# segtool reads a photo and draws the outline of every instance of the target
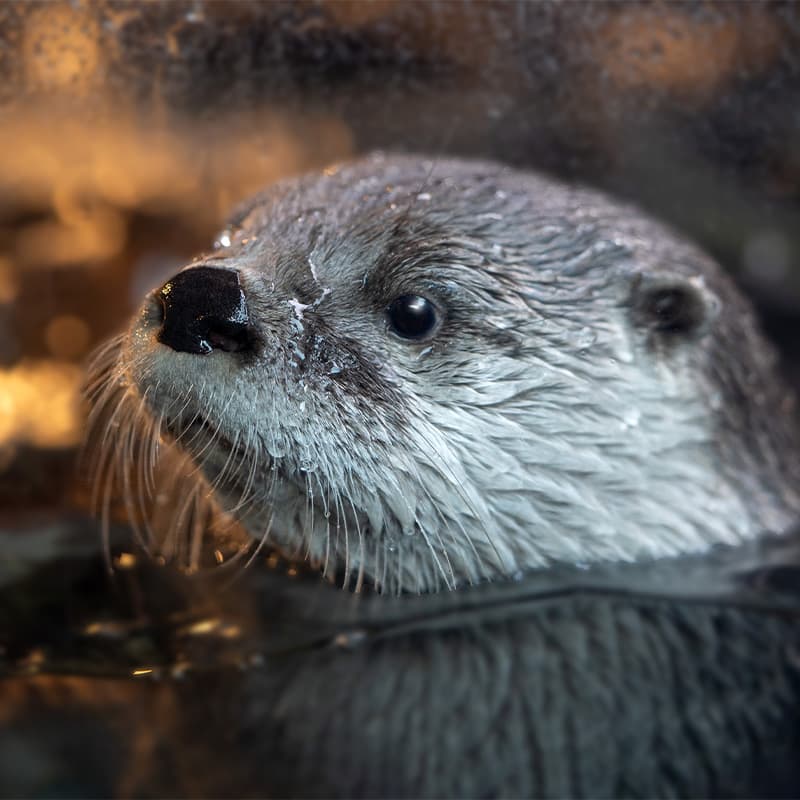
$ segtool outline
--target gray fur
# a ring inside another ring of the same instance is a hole
[[[775,373],[773,353],[758,333],[750,308],[712,261],[675,234],[600,194],[494,164],[378,155],[270,187],[238,212],[215,252],[199,262],[240,271],[258,346],[248,354],[217,352],[204,356],[176,352],[156,343],[152,299],[123,342],[118,369],[129,404],[145,396],[148,416],[175,433],[214,486],[219,503],[239,516],[251,535],[325,567],[327,575],[343,571],[387,591],[430,591],[500,577],[551,563],[641,559],[702,551],[715,542],[733,543],[787,527],[799,510],[796,426],[790,416],[792,401]],[[430,297],[445,312],[442,327],[430,341],[409,344],[387,330],[386,306],[406,292]],[[678,287],[694,304],[690,330],[661,330],[647,305],[655,288]],[[212,429],[189,425],[200,414]]]

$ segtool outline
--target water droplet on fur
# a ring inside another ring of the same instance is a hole
[[[402,531],[403,536],[413,536],[416,532],[416,525],[414,523],[403,526]]]
[[[302,401],[301,401],[299,405],[299,409],[301,413],[304,413],[306,409],[306,401],[304,400]]]
[[[626,426],[631,427],[637,426],[641,417],[641,411],[637,408],[631,408],[626,410],[623,416],[623,420]]]
[[[392,553],[396,552],[398,548],[396,542],[392,540],[386,540],[386,550]]]
[[[588,327],[583,327],[578,332],[575,339],[575,344],[580,352],[584,352],[596,343],[597,339],[597,333]]]
[[[341,373],[342,372],[342,368],[339,364],[334,363],[331,367],[328,374],[332,375]]]
[[[316,468],[316,463],[312,459],[308,458],[303,458],[300,462],[300,470],[304,472],[313,472]]]

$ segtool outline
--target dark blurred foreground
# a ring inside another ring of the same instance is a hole
[[[646,565],[553,569],[516,581],[431,596],[395,598],[349,595],[269,556],[230,583],[231,572],[186,578],[115,547],[116,576],[109,581],[100,552],[86,546],[84,520],[69,520],[56,527],[11,531],[0,542],[17,561],[17,571],[0,579],[0,796],[9,797],[796,797],[800,786],[798,703],[800,699],[800,550],[797,537],[718,551],[711,555]],[[34,563],[15,534],[24,534],[37,553],[55,556]]]

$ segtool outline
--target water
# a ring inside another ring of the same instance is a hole
[[[514,575],[511,581],[425,597],[353,596],[321,580],[317,572],[274,555],[255,561],[246,572],[213,570],[188,577],[138,557],[109,577],[98,539],[87,545],[88,521],[76,519],[72,525],[57,525],[45,541],[36,529],[21,530],[0,540],[6,558],[0,570],[0,686],[4,712],[0,735],[0,768],[6,792],[52,796],[185,794],[192,784],[198,794],[240,796],[254,789],[282,796],[319,778],[341,789],[349,771],[331,773],[314,754],[314,731],[327,720],[346,721],[362,702],[410,679],[420,664],[439,698],[457,698],[460,672],[441,658],[466,635],[471,648],[489,646],[483,673],[472,676],[468,705],[454,712],[467,721],[500,676],[491,668],[506,647],[496,633],[509,626],[513,654],[543,621],[566,614],[570,625],[551,627],[527,668],[532,686],[545,679],[534,665],[548,662],[550,649],[562,647],[559,630],[572,631],[572,641],[592,671],[603,661],[604,613],[621,614],[627,633],[617,660],[637,646],[636,609],[645,609],[648,648],[655,627],[682,608],[678,638],[696,614],[702,631],[718,607],[758,618],[758,631],[774,629],[786,652],[785,671],[797,673],[800,555],[796,539],[775,539],[755,548],[719,549],[709,556],[643,565],[578,566]],[[377,727],[358,725],[366,739],[326,738],[327,744],[361,755],[368,739],[374,746],[393,729],[393,709],[406,718],[401,696],[395,695]],[[301,771],[285,771],[280,751],[288,725],[310,743],[310,752],[292,751]],[[393,768],[393,781],[407,781],[408,750],[402,747],[403,757]],[[596,637],[575,639],[575,633],[599,614]],[[729,654],[725,666],[735,675],[750,668]],[[750,659],[747,640],[739,637],[733,652]],[[748,717],[757,726],[759,699],[754,694]],[[439,725],[436,703],[429,707],[426,725]],[[628,716],[623,709],[608,733],[613,737]],[[127,535],[116,528],[111,543],[116,551]],[[747,692],[764,689],[751,675]],[[690,634],[692,652],[700,652],[696,633]],[[448,726],[454,745],[462,735]],[[758,658],[773,658],[761,644]],[[528,692],[524,682],[514,692]],[[775,667],[767,678],[774,685]]]

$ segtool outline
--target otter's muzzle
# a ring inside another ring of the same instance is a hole
[[[162,305],[163,314],[157,340],[176,351],[199,354],[208,354],[215,350],[238,352],[250,348],[250,325],[247,304],[237,271],[221,268],[200,266],[181,271],[161,287],[157,293]]]

